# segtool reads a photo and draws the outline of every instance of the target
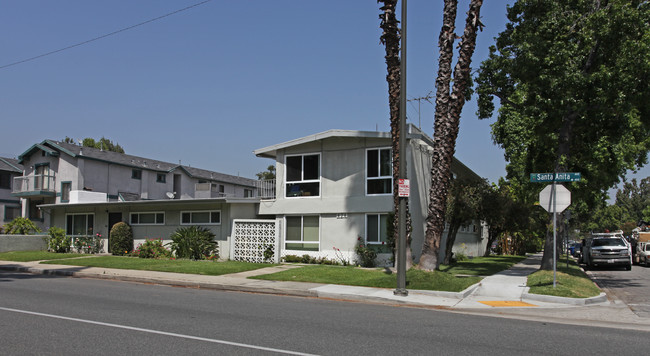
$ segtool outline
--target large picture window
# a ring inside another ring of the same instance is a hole
[[[366,186],[366,195],[375,195],[392,194],[393,177],[392,176],[392,151],[389,147],[382,149],[367,149],[366,170],[367,177]]]
[[[94,214],[66,214],[66,234],[69,236],[89,236],[93,235],[94,227]]]
[[[297,197],[320,196],[320,154],[312,154],[308,155],[286,156],[286,197]]]
[[[294,250],[319,251],[319,216],[288,216],[286,220],[285,249]]]
[[[130,221],[131,225],[164,225],[165,221],[165,214],[162,212],[142,212],[138,213],[130,213]]]
[[[388,244],[388,214],[366,214],[366,242],[369,244]]]
[[[217,225],[221,223],[221,215],[220,211],[182,211],[181,214],[181,225]]]

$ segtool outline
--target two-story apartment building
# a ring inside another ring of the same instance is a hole
[[[388,214],[393,211],[393,188],[391,142],[390,132],[330,130],[253,151],[258,156],[276,160],[276,190],[272,196],[262,196],[258,214],[275,216],[283,221],[280,246],[284,255],[299,255],[308,254],[318,257],[336,258],[340,250],[349,261],[354,259],[352,252],[359,239],[365,244],[374,245],[384,252],[389,251],[378,247],[387,242]],[[415,259],[419,259],[425,230],[429,193],[433,140],[411,124],[407,138],[407,167],[410,184],[409,207],[412,219],[412,249]],[[486,245],[480,221],[474,221],[459,232],[456,242],[457,250],[463,246],[464,254],[479,255]],[[455,158],[451,167],[454,176],[476,179],[481,178]],[[386,261],[391,256],[388,252],[379,256]],[[442,241],[441,258],[444,251],[445,241]]]
[[[0,157],[0,219],[0,225],[9,222],[15,218],[21,216],[21,200],[11,195],[14,178],[21,175],[23,168],[16,159]]]
[[[70,237],[100,234],[108,240],[110,229],[116,222],[125,221],[132,226],[136,242],[149,238],[166,238],[179,227],[185,225],[203,225],[209,227],[221,241],[226,241],[230,230],[229,222],[233,218],[254,218],[256,214],[256,181],[250,179],[192,167],[50,140],[46,140],[32,146],[19,156],[19,163],[23,165],[23,175],[14,178],[12,196],[22,199],[22,213],[46,230],[53,226],[64,228]]]

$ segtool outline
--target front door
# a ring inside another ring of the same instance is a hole
[[[108,237],[108,249],[107,249],[110,254],[111,251],[110,245],[111,246],[110,240],[111,242],[110,231],[115,224],[122,221],[122,214],[121,212],[117,212],[115,213],[109,213],[108,216],[108,224],[109,228]]]

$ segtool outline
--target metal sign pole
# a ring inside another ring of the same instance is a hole
[[[556,228],[556,208],[557,204],[556,193],[556,183],[554,179],[552,186],[552,190],[551,197],[553,204],[552,210],[553,218],[553,288],[556,288],[556,256],[557,252],[556,237],[557,233]]]

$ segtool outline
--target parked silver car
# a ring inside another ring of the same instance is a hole
[[[582,249],[582,261],[588,269],[595,266],[622,266],[629,270],[632,268],[632,260],[631,247],[624,237],[593,237],[585,239]]]

